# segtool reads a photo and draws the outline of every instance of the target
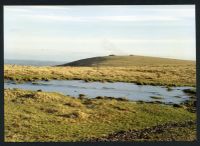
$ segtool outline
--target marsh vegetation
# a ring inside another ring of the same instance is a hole
[[[131,101],[126,98],[118,98],[107,96],[97,96],[94,98],[89,98],[83,93],[77,93],[78,97],[66,95],[54,92],[46,92],[42,89],[38,89],[37,91],[16,89],[8,89],[4,89],[5,109],[5,141],[10,142],[50,141],[54,142],[59,141],[144,141],[155,141],[176,140],[191,141],[196,140],[196,92],[195,88],[185,89],[184,93],[191,97],[188,100],[180,104],[175,104],[167,105],[157,100],[163,100],[166,98],[159,95],[155,96],[151,95],[153,102],[137,101]],[[103,83],[108,82],[119,82],[134,83],[138,85],[142,85],[165,86],[167,92],[174,92],[173,86],[185,86],[196,87],[196,73],[195,62],[188,61],[137,56],[118,56],[112,55],[107,57],[97,57],[74,62],[58,66],[45,66],[39,67],[33,66],[11,65],[4,65],[4,79],[14,81],[15,83],[30,82],[32,86],[37,86],[40,80],[49,83],[49,80],[84,80],[84,83],[98,81]],[[177,94],[174,98],[178,100],[183,97]]]
[[[98,138],[105,137],[112,133],[132,130],[141,131],[149,127],[153,128],[172,123],[179,123],[173,128],[172,126],[160,133],[153,133],[148,140],[165,140],[169,138],[168,140],[175,140],[172,138],[176,138],[179,140],[196,140],[196,131],[195,122],[184,126],[181,124],[196,120],[196,114],[189,111],[185,108],[178,108],[171,105],[145,103],[126,101],[128,100],[106,99],[107,98],[101,99],[75,98],[52,92],[42,92],[13,89],[14,90],[5,89],[5,141],[8,142],[15,141],[19,142],[42,141],[87,141]],[[144,137],[134,139],[128,139],[132,141],[145,139]]]
[[[55,80],[81,80],[90,81],[113,82],[123,82],[136,83],[142,85],[152,85],[181,86],[196,86],[196,76],[195,65],[168,65],[146,66],[120,67],[72,67],[68,66],[64,67],[37,67],[33,66],[5,65],[4,68],[4,78],[6,79],[13,80],[17,82],[27,81],[46,80],[46,81],[54,79]]]

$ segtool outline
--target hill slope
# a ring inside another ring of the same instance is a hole
[[[187,65],[191,64],[194,65],[195,63],[195,61],[180,60],[176,59],[171,59],[155,57],[139,56],[135,56],[136,55],[132,56],[110,56],[96,57],[84,59],[79,60],[61,65],[58,66],[116,66],[114,67],[121,66],[135,66],[150,65],[154,65],[171,64],[189,64]]]

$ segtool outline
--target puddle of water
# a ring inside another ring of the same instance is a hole
[[[165,87],[161,86],[141,85],[137,85],[133,83],[129,83],[119,82],[111,83],[91,82],[87,82],[80,80],[52,80],[50,81],[38,81],[33,84],[30,82],[28,82],[20,84],[14,84],[14,82],[10,81],[5,81],[4,83],[4,87],[7,88],[18,88],[28,90],[37,90],[41,89],[43,91],[53,92],[57,92],[75,97],[79,97],[79,94],[84,94],[88,97],[90,98],[94,98],[98,96],[107,96],[119,98],[120,97],[125,97],[128,99],[135,101],[141,100],[142,101],[161,101],[165,103],[174,103],[178,104],[184,101],[189,99],[189,96],[182,91],[184,89],[190,89],[193,87],[172,87],[173,90],[169,91]],[[157,97],[162,97],[162,99],[155,99],[151,98],[152,96]]]

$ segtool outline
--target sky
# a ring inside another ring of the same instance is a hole
[[[128,55],[132,54],[137,55],[190,60],[196,60],[195,19],[195,5],[137,5],[109,6],[4,6],[4,59],[11,59],[34,60],[57,61],[72,61],[90,57],[101,56],[106,56],[110,54],[121,55]]]

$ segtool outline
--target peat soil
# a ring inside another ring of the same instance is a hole
[[[86,140],[84,141],[93,142],[98,142],[105,141],[103,142],[110,141],[137,141],[141,140],[143,141],[147,141],[151,140],[151,135],[157,134],[161,134],[167,132],[171,133],[170,132],[170,129],[177,128],[188,128],[194,126],[196,123],[196,121],[185,121],[187,122],[177,123],[169,123],[161,125],[154,126],[150,128],[146,128],[141,130],[136,130],[122,131],[115,133],[113,133],[105,137],[97,138]],[[176,137],[170,136],[167,140],[168,141],[175,141],[176,139]],[[156,140],[164,141],[162,138]],[[164,140],[165,142],[166,140],[165,138]]]

